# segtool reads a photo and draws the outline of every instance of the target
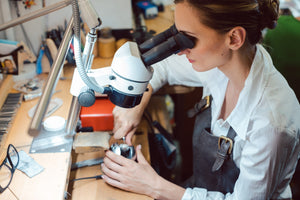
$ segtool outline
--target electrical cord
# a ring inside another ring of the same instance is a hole
[[[102,175],[96,175],[98,176],[86,177],[74,179],[71,180],[72,182],[82,180],[90,179],[94,179],[99,180],[97,179],[102,179]]]

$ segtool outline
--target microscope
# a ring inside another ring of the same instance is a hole
[[[110,67],[108,67],[97,69],[91,69],[91,61],[87,61],[88,64],[86,72],[87,77],[92,81],[88,82],[84,82],[80,73],[76,68],[74,72],[70,91],[72,95],[78,97],[78,101],[81,106],[88,107],[93,105],[95,101],[95,91],[90,87],[94,87],[103,94],[107,94],[109,100],[115,105],[126,108],[132,108],[140,103],[144,92],[147,91],[147,87],[148,83],[152,77],[153,71],[152,65],[168,57],[173,54],[185,49],[194,47],[194,42],[192,38],[176,29],[175,24],[165,31],[151,38],[140,45],[134,42],[128,42],[119,48],[115,54]],[[130,159],[134,158],[135,151],[133,146],[129,146],[125,143],[120,145],[116,143],[109,148],[115,153]],[[83,52],[83,58],[92,57]],[[92,41],[88,33],[86,41]],[[95,85],[91,85],[90,83],[95,83]],[[92,46],[90,43],[88,46]]]
[[[153,37],[139,45],[134,42],[127,42],[117,50],[113,58],[111,66],[98,69],[91,69],[91,61],[87,61],[88,65],[85,71],[78,71],[78,65],[74,73],[70,91],[72,95],[78,97],[79,105],[86,107],[93,105],[95,101],[95,92],[99,92],[103,94],[107,94],[109,100],[115,105],[126,108],[131,108],[139,104],[145,91],[147,91],[147,87],[148,83],[152,77],[153,71],[152,65],[180,51],[188,48],[190,49],[194,47],[194,43],[193,38],[181,32],[178,31],[174,25],[165,31]],[[91,81],[89,82],[84,81],[82,74],[85,73]],[[84,52],[82,58],[92,58]],[[88,33],[86,42],[87,41],[92,41]],[[91,88],[96,88],[96,91]]]

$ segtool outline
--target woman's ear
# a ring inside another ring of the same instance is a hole
[[[230,40],[229,45],[230,49],[234,50],[238,50],[241,46],[242,47],[245,41],[246,35],[246,30],[242,27],[239,26],[235,27],[228,32]]]

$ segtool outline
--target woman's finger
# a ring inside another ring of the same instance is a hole
[[[143,164],[148,164],[148,163],[143,154],[142,153],[141,149],[142,147],[143,146],[139,145],[136,147],[136,151],[137,159],[138,163]]]
[[[114,122],[113,133],[114,133],[121,127],[121,123],[117,123],[115,119]]]
[[[127,185],[125,185],[119,181],[113,179],[108,176],[104,175],[103,174],[102,178],[105,182],[113,186],[121,189],[127,190],[129,189],[125,186]]]
[[[137,128],[134,128],[133,130],[129,132],[126,136],[126,141],[125,139],[126,143],[127,144],[131,146],[132,144],[132,138]]]
[[[132,126],[128,124],[124,124],[121,126],[117,128],[119,129],[113,129],[115,130],[114,133],[114,138],[117,139],[121,139],[122,137],[127,135],[129,131],[130,132],[132,128]]]
[[[102,165],[101,163],[101,169],[104,174],[112,179],[113,179],[117,181],[119,181],[121,177],[120,174],[119,174],[116,172],[110,169],[103,163]]]
[[[121,166],[118,164],[114,162],[110,159],[107,157],[106,156],[103,160],[104,163],[106,167],[113,171],[117,172],[118,174],[121,170]]]
[[[116,163],[117,164],[121,166],[123,166],[128,165],[126,164],[132,160],[130,160],[120,155],[118,155],[114,153],[111,151],[107,151],[106,153],[106,157],[108,157],[111,161]]]

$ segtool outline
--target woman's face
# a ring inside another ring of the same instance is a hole
[[[230,50],[227,46],[228,41],[227,35],[218,33],[213,29],[206,26],[200,22],[201,17],[197,11],[187,3],[176,3],[175,18],[175,23],[178,30],[186,34],[195,38],[195,47],[191,49],[187,49],[180,52],[179,55],[185,54],[188,59],[192,64],[194,70],[199,71],[206,71],[216,67],[220,67],[226,64],[231,57]]]
[[[14,71],[14,67],[12,63],[13,62],[9,60],[5,60],[4,62],[5,66],[8,70],[9,73],[13,73]]]

